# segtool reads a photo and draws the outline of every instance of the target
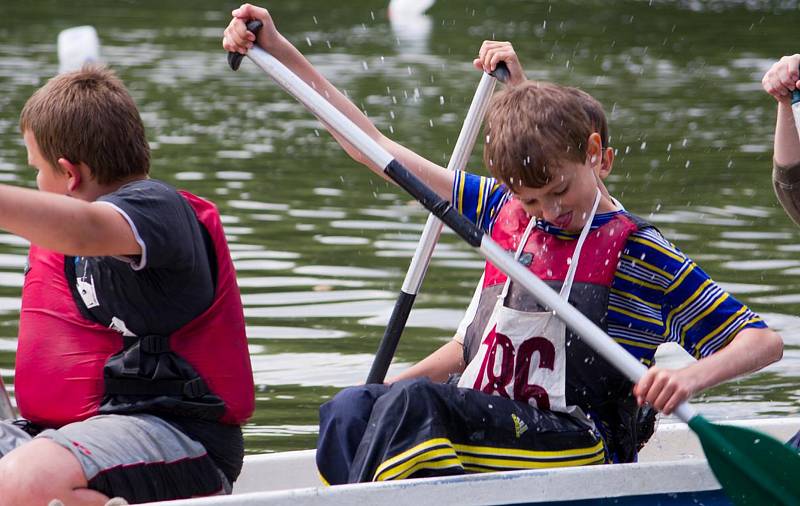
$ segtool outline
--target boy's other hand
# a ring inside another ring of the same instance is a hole
[[[510,74],[508,84],[513,86],[521,83],[525,81],[526,77],[511,42],[504,42],[485,40],[479,51],[479,56],[472,62],[477,69],[486,72],[494,71],[498,63],[501,61],[505,62]]]
[[[789,102],[792,90],[800,89],[800,54],[796,54],[789,56],[785,56],[771,66],[762,79],[762,85],[765,91],[771,95],[780,102]]]
[[[659,411],[669,415],[678,405],[687,400],[698,391],[690,367],[679,369],[663,369],[656,367],[651,367],[633,388],[633,392],[637,399],[637,403],[641,406],[646,402]]]
[[[248,4],[244,4],[231,12],[233,17],[225,31],[222,44],[227,51],[245,54],[257,42],[262,48],[267,49],[277,40],[278,33],[269,13],[266,9]],[[259,20],[264,24],[257,37],[246,29],[246,23],[252,20]]]

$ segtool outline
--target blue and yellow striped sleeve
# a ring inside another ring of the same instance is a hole
[[[452,204],[459,212],[478,225],[486,232],[490,232],[491,226],[498,211],[510,196],[505,186],[493,178],[485,177],[462,171],[456,171],[454,179],[452,194]]]
[[[609,334],[643,362],[649,364],[658,344],[670,341],[676,342],[698,359],[710,355],[727,345],[742,329],[750,327],[762,328],[767,326],[760,317],[716,284],[700,267],[661,236],[657,229],[647,228],[631,234],[622,253],[609,296],[608,323]]]

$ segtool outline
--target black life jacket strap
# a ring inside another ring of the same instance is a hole
[[[189,380],[157,380],[130,378],[115,378],[105,377],[105,389],[107,394],[129,396],[170,396],[192,398],[198,398],[202,397],[210,392],[204,380],[199,377]]]
[[[170,351],[169,340],[169,336],[150,334],[151,335],[140,336],[123,336],[123,343],[124,349],[128,349],[137,344],[140,351],[150,354],[158,354]]]

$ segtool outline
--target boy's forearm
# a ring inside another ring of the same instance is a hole
[[[376,141],[442,197],[450,199],[453,181],[453,174],[383,135],[360,109],[313,67],[303,54],[284,37],[280,36],[266,49],[305,82],[311,86],[371,138]],[[383,178],[388,179],[383,172],[384,167],[376,166],[340,135],[323,122],[325,126],[351,157],[368,167]]]
[[[332,105],[346,116],[373,140],[379,141],[382,135],[369,119],[341,92],[334,86],[321,74],[313,66],[297,48],[281,35],[268,49],[272,55],[284,64],[295,74],[329,101]]]
[[[90,256],[135,255],[141,253],[141,249],[136,241],[130,226],[121,215],[111,207],[98,203],[90,203],[82,200],[61,195],[6,185],[0,185],[0,228],[28,240],[32,243],[47,249],[71,256]]]
[[[450,341],[419,362],[394,377],[390,378],[385,382],[392,383],[409,378],[426,377],[435,382],[443,382],[447,380],[450,374],[462,372],[465,366],[463,359],[463,348],[462,344],[454,340]]]
[[[782,166],[788,166],[800,163],[800,136],[797,131],[791,106],[788,102],[781,102],[778,106],[778,110],[775,133],[774,146],[774,160],[777,165]]]
[[[741,331],[727,347],[685,368],[695,377],[696,385],[695,392],[701,391],[742,375],[757,371],[778,360],[782,357],[783,349],[783,342],[780,336],[769,328],[748,328]]]

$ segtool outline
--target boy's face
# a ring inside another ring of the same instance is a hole
[[[602,148],[599,144],[599,136],[595,134],[590,138],[586,161],[584,163],[566,162],[553,171],[553,179],[542,188],[518,187],[512,193],[522,204],[528,215],[544,220],[557,227],[572,232],[580,232],[589,218],[596,196],[603,166],[600,156]],[[616,208],[605,192],[598,207],[598,212],[606,212]],[[597,136],[597,142],[593,142],[593,136]]]
[[[31,132],[26,130],[23,135],[28,154],[28,164],[37,171],[36,183],[39,190],[66,195],[68,192],[68,174],[59,168],[54,167],[42,156],[35,138]]]

